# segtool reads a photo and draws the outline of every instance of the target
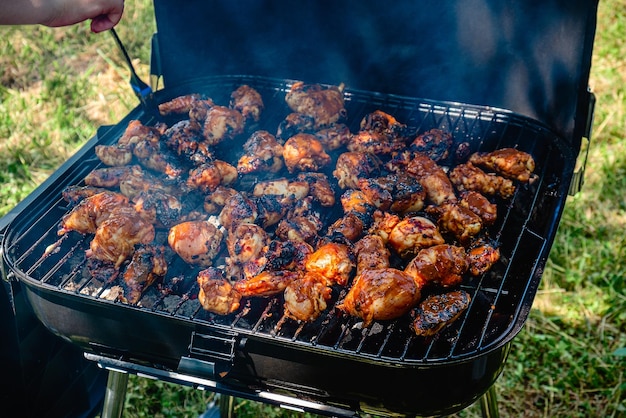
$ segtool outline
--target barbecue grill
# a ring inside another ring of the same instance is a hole
[[[93,138],[4,219],[3,250],[4,275],[13,292],[23,292],[37,318],[50,331],[84,352],[86,358],[109,370],[111,387],[120,383],[118,372],[128,372],[306,411],[335,416],[351,416],[367,413],[386,415],[441,415],[459,411],[489,392],[504,366],[511,342],[524,323],[533,302],[567,196],[581,187],[584,156],[579,154],[583,140],[589,139],[594,101],[587,87],[591,60],[597,2],[546,1],[538,8],[523,2],[501,3],[476,1],[410,3],[306,2],[263,1],[245,5],[221,1],[155,2],[157,33],[152,37],[151,89],[136,89],[142,103],[115,126],[101,127]],[[471,305],[461,318],[429,340],[412,334],[407,316],[391,321],[377,321],[365,328],[359,319],[339,314],[333,305],[310,324],[284,319],[281,297],[250,298],[244,308],[226,316],[209,313],[200,307],[192,273],[182,260],[173,260],[167,273],[182,279],[165,294],[154,287],[147,290],[137,306],[111,299],[112,285],[87,275],[85,251],[89,246],[89,237],[72,234],[59,241],[56,228],[68,208],[60,193],[69,185],[81,185],[86,175],[103,165],[94,154],[95,145],[115,145],[130,121],[138,120],[147,125],[170,121],[155,112],[155,105],[186,94],[203,94],[217,103],[228,103],[231,92],[244,83],[260,91],[266,107],[258,128],[273,132],[289,111],[283,97],[297,80],[328,85],[343,85],[350,130],[355,133],[363,116],[376,110],[388,111],[416,133],[438,128],[452,133],[457,144],[466,141],[473,152],[512,147],[531,153],[537,162],[536,181],[518,188],[512,199],[500,207],[499,221],[489,230],[503,257],[488,273],[464,281],[461,287],[473,296]]]

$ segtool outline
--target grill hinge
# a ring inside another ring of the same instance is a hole
[[[569,187],[568,194],[572,196],[581,191],[584,183],[584,178],[591,137],[594,118],[595,101],[595,96],[590,90],[589,92],[588,109],[585,130],[585,135],[582,139],[580,149],[576,161],[571,182]]]
[[[178,367],[178,372],[195,376],[213,379],[224,377],[229,371],[233,364],[235,355],[235,349],[237,342],[236,335],[224,332],[216,332],[211,335],[198,333],[194,331],[191,335],[191,341],[189,347],[190,355],[181,357]]]

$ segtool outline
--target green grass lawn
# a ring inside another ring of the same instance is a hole
[[[598,28],[594,52],[590,85],[597,98],[594,127],[583,191],[568,200],[537,296],[525,326],[515,339],[504,371],[496,384],[501,415],[505,417],[626,417],[626,349],[626,59],[626,3],[621,0],[600,1]],[[92,35],[86,24],[68,28],[16,27],[0,29],[0,216],[11,209],[45,179],[69,156],[93,136],[98,126],[117,122],[138,104],[128,83],[128,71],[109,34]],[[212,393],[131,376],[125,407],[125,417],[177,417],[198,415],[213,397]],[[126,3],[126,14],[118,30],[143,78],[147,80],[150,36],[155,29],[150,1],[141,0]],[[235,410],[239,417],[257,416],[298,417],[302,415],[238,399]],[[480,408],[473,406],[457,415],[465,417],[480,416]]]

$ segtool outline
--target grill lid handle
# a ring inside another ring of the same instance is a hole
[[[226,376],[233,365],[237,340],[235,334],[223,333],[224,334],[215,333],[212,335],[198,333],[194,331],[191,335],[191,341],[189,347],[190,355],[181,357],[178,366],[178,371],[181,373],[215,380]]]

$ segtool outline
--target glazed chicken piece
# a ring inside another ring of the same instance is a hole
[[[474,191],[470,191],[461,193],[461,200],[459,201],[459,205],[468,209],[480,217],[482,223],[487,226],[493,225],[497,219],[497,205],[489,201],[486,197],[479,193]]]
[[[314,132],[315,137],[318,139],[326,151],[331,151],[336,150],[348,144],[352,135],[348,126],[342,123],[336,123],[331,126]]]
[[[297,279],[290,282],[284,290],[284,313],[286,317],[299,321],[306,322],[311,322],[317,319],[323,311],[327,309],[328,303],[332,296],[332,288],[326,285],[326,280],[321,274],[313,272],[306,272],[303,277]]]
[[[500,252],[498,248],[486,243],[485,243],[472,247],[467,253],[467,259],[469,267],[469,272],[474,276],[479,276],[490,270],[495,263],[500,259]]]
[[[212,193],[221,185],[228,186],[235,182],[238,176],[237,169],[233,166],[226,162],[221,160],[212,160],[214,161],[207,162],[195,168],[190,170],[186,183],[191,189],[197,189],[204,193]]]
[[[277,196],[285,203],[291,203],[298,200],[304,199],[310,193],[310,184],[307,182],[299,179],[295,180],[290,180],[286,178],[279,178],[281,179],[270,180],[258,182],[253,189],[253,196],[258,197],[273,195],[273,196]]]
[[[281,170],[283,166],[283,147],[274,136],[267,131],[261,130],[252,133],[248,139],[243,145],[244,155],[238,160],[237,167],[238,174],[247,174],[261,171],[275,173]]]
[[[158,172],[163,173],[172,178],[177,178],[181,176],[185,170],[176,158],[163,144],[159,139],[151,140],[143,138],[136,143],[133,149],[133,153],[141,165],[147,168]]]
[[[264,270],[255,276],[238,280],[234,284],[234,289],[244,297],[255,297],[272,296],[283,292],[289,284],[300,277],[302,273],[286,270]]]
[[[366,215],[372,213],[376,210],[376,206],[362,190],[346,189],[340,197],[341,205],[345,214],[354,213]]]
[[[244,131],[245,120],[242,114],[238,110],[216,105],[211,107],[203,106],[194,106],[190,111],[190,119],[200,125],[203,137],[208,145],[214,146],[225,140],[232,139]]]
[[[61,223],[58,230],[58,235],[63,235],[70,231],[75,231],[82,234],[91,234],[95,233],[99,225],[110,216],[116,208],[125,207],[129,206],[129,199],[120,193],[106,191],[86,197],[68,213],[62,217]]]
[[[255,122],[259,122],[261,114],[264,109],[264,105],[262,97],[258,91],[247,85],[242,85],[231,93],[230,102],[230,107],[240,112],[245,120],[251,120]]]
[[[133,199],[142,192],[153,190],[157,190],[175,196],[180,196],[187,192],[187,189],[180,184],[178,179],[165,179],[157,177],[142,169],[139,165],[130,167],[133,168],[125,173],[123,177],[119,179],[118,185],[121,193],[131,199]]]
[[[90,247],[86,252],[87,258],[92,258],[113,264],[116,269],[134,253],[135,244],[149,244],[155,239],[155,231],[153,225],[145,220],[130,206],[117,206],[110,213],[108,217],[98,224],[93,238],[90,243]]]
[[[358,275],[366,270],[370,270],[386,268],[390,267],[390,253],[383,240],[379,235],[375,235],[369,234],[360,239],[354,246],[354,250],[357,259],[356,264],[356,274]]]
[[[117,146],[127,149],[132,149],[141,140],[147,140],[151,142],[158,142],[161,135],[161,132],[155,127],[146,126],[140,120],[131,120],[128,124],[124,132],[117,142]]]
[[[369,233],[379,235],[382,239],[386,245],[389,241],[390,237],[393,230],[398,224],[401,220],[401,219],[398,215],[387,212],[377,210],[373,214],[373,221],[371,226],[369,229]]]
[[[81,202],[84,199],[91,196],[104,192],[110,192],[108,189],[99,187],[87,186],[82,186],[72,185],[65,188],[62,192],[62,196],[64,200],[70,204],[70,206],[74,206]]]
[[[276,228],[276,236],[283,240],[291,240],[308,242],[312,242],[317,236],[323,225],[319,217],[312,215],[307,216],[289,216],[279,222]]]
[[[197,282],[199,286],[198,300],[204,310],[221,315],[225,315],[235,312],[240,306],[241,295],[236,291],[230,281],[225,278],[221,270],[213,267],[210,267],[199,272],[197,276]]]
[[[104,165],[115,167],[127,165],[131,163],[133,156],[133,152],[130,148],[117,145],[95,145],[94,150],[96,155]]]
[[[138,170],[140,173],[141,169],[139,166],[132,165],[134,166],[111,167],[99,168],[93,170],[85,176],[84,181],[86,185],[94,187],[107,188],[113,188],[119,186],[121,181],[124,179],[134,171]]]
[[[359,179],[358,184],[359,188],[378,209],[385,211],[389,210],[398,213],[417,212],[423,208],[426,193],[422,186],[415,178],[405,174],[400,173],[398,174],[390,174],[384,177],[370,178],[363,178]]]
[[[426,210],[427,213],[438,218],[437,223],[441,230],[446,231],[453,235],[461,244],[468,244],[471,239],[478,235],[482,228],[482,221],[480,217],[468,208],[457,203],[445,203],[440,206],[429,206]]]
[[[302,82],[295,82],[285,96],[285,101],[292,111],[312,117],[315,122],[314,129],[319,130],[343,119],[347,116],[347,112],[345,108],[343,93],[343,85],[325,87],[318,84],[306,84]]]
[[[189,212],[183,205],[180,200],[176,197],[158,190],[143,191],[133,198],[133,205],[136,211],[147,221],[160,228],[168,228],[179,222],[185,218]]]
[[[330,225],[325,236],[332,238],[339,236],[340,237],[345,237],[348,241],[355,242],[362,236],[365,226],[363,220],[353,212],[350,212],[345,214]]]
[[[387,245],[403,258],[415,254],[422,249],[428,247],[445,243],[444,239],[437,227],[433,222],[426,218],[421,216],[413,216],[401,220],[395,225],[389,234]]]
[[[189,264],[204,267],[211,266],[221,247],[223,236],[223,232],[210,222],[202,220],[182,222],[170,228],[168,234],[168,242],[170,246],[183,260]]]
[[[464,248],[447,244],[440,244],[420,250],[416,256],[408,263],[404,270],[408,274],[416,281],[417,285],[421,288],[429,284],[436,284],[445,287],[451,287],[457,285],[462,281],[463,275],[468,269],[468,265],[467,256]]]
[[[358,182],[360,178],[378,177],[381,173],[382,163],[376,155],[364,152],[345,152],[338,156],[335,168],[332,174],[337,180],[341,189],[358,189]]]
[[[453,185],[443,169],[434,161],[425,154],[416,152],[406,168],[407,172],[416,178],[424,188],[428,197],[434,204],[439,205],[445,202],[455,202],[457,199],[455,194]]]
[[[205,195],[203,207],[205,211],[209,214],[216,214],[220,212],[226,203],[229,198],[238,193],[236,189],[220,185],[218,185],[215,190],[206,196]]]
[[[530,179],[535,169],[535,161],[531,155],[525,152],[512,148],[502,148],[489,153],[479,152],[470,155],[469,162],[477,166],[491,170],[504,177],[522,182],[528,182]]]
[[[167,262],[164,254],[164,250],[163,246],[145,245],[136,249],[133,254],[131,260],[123,274],[124,297],[125,302],[133,305],[137,303],[145,291],[155,283],[163,279],[167,272]]]
[[[418,336],[427,337],[431,337],[453,322],[460,317],[469,306],[471,299],[470,294],[462,290],[457,290],[448,293],[432,295],[425,298],[418,306],[415,311],[415,317],[412,324],[412,328]]]
[[[201,126],[196,122],[186,119],[176,123],[170,127],[166,129],[162,137],[163,144],[182,160],[186,161],[195,166],[208,162],[214,159],[214,155],[208,144],[204,140],[201,130]]]
[[[188,115],[190,110],[192,106],[196,101],[203,100],[199,94],[190,94],[188,95],[183,95],[176,97],[171,100],[162,103],[158,105],[159,113],[164,116],[169,115]],[[213,104],[211,99],[204,100],[212,106]]]
[[[256,204],[253,200],[238,192],[227,199],[224,206],[220,212],[219,217],[220,224],[227,230],[230,230],[240,223],[255,223],[258,216],[258,210]]]
[[[261,196],[253,196],[251,200],[253,201],[257,208],[257,218],[255,222],[262,226],[263,228],[267,228],[277,224],[283,219],[291,208],[293,202],[291,197],[285,198],[278,195],[263,195]]]
[[[315,202],[319,202],[320,205],[324,207],[331,207],[335,205],[336,200],[335,195],[335,191],[328,178],[325,173],[306,172],[297,174],[296,180],[308,184],[310,189],[309,192]]]
[[[511,180],[492,173],[487,173],[470,162],[463,164],[459,164],[452,169],[449,175],[450,179],[458,191],[475,191],[487,196],[491,196],[498,195],[504,199],[512,198],[516,188]]]
[[[283,241],[279,240],[272,240],[267,251],[264,255],[264,268],[273,271],[285,270],[300,271],[304,271],[307,258],[314,252],[313,247],[308,243],[301,241],[287,240]]]
[[[363,319],[363,327],[367,327],[374,321],[395,319],[404,315],[412,309],[420,298],[421,292],[412,277],[403,271],[392,268],[380,268],[382,269],[365,270],[356,276],[352,286],[344,299],[336,305],[337,308],[353,316]]]
[[[341,286],[347,285],[355,265],[354,256],[348,246],[343,244],[330,242],[322,245],[313,252],[306,261],[305,268],[307,272],[315,272],[321,274],[327,281],[328,285],[337,284]]]
[[[351,136],[347,145],[347,149],[352,152],[365,152],[377,155],[389,155],[403,149],[407,146],[402,139],[395,138],[380,132],[361,130]]]
[[[315,121],[313,117],[301,113],[293,112],[286,116],[284,120],[280,122],[277,129],[276,138],[283,143],[289,138],[299,133],[309,133],[311,134],[315,132]],[[323,139],[318,138],[323,143]]]
[[[439,162],[446,160],[450,155],[450,151],[453,144],[453,138],[450,133],[439,129],[432,129],[430,130],[418,135],[413,141],[409,147],[412,150],[426,155],[434,161]]]
[[[305,133],[299,133],[289,138],[285,143],[283,149],[283,157],[285,165],[290,173],[298,171],[317,171],[326,166],[331,162],[331,157],[325,152],[321,143],[313,135]]]
[[[270,239],[266,231],[258,225],[250,223],[240,223],[230,230],[226,239],[226,244],[230,258],[233,262],[241,264],[247,263],[248,261],[258,259],[267,249]]]

